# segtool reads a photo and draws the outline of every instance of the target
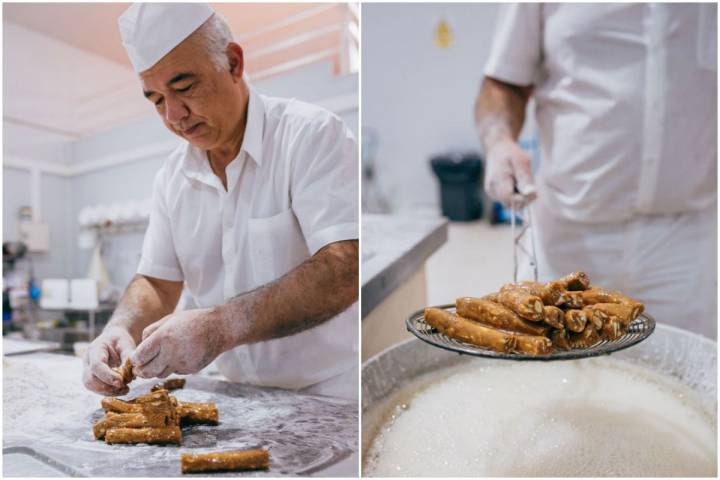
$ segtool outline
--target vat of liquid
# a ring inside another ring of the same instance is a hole
[[[364,476],[511,476],[562,477],[593,476],[717,476],[717,344],[701,336],[659,323],[654,334],[647,341],[605,357],[559,362],[517,362],[467,357],[436,348],[414,339],[398,344],[365,362],[362,373],[362,443]]]

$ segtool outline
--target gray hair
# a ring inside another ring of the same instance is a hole
[[[233,36],[228,24],[224,18],[216,12],[211,17],[202,24],[195,32],[195,34],[207,53],[209,58],[218,71],[226,70],[230,68],[226,50],[229,43],[233,42]]]

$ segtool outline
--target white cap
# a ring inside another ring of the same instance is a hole
[[[208,4],[202,3],[134,3],[117,19],[123,43],[134,69],[138,73],[145,71],[154,65],[202,25],[215,12]]]

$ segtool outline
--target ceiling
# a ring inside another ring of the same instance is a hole
[[[3,77],[4,121],[6,132],[9,125],[17,131],[37,130],[46,132],[54,138],[71,140],[89,135],[153,114],[148,102],[139,94],[139,85],[121,43],[117,25],[117,17],[128,7],[125,3],[3,3]],[[213,8],[227,19],[238,43],[245,49],[246,69],[251,78],[275,71],[277,65],[321,51],[327,51],[339,45],[340,33],[332,27],[347,18],[347,4],[282,4],[274,3],[252,4],[212,3]]]

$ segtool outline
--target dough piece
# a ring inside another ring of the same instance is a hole
[[[564,312],[559,308],[555,306],[549,305],[544,305],[544,320],[546,324],[557,329],[564,329]]]
[[[615,318],[625,326],[627,326],[636,316],[637,308],[639,307],[626,304],[616,303],[597,303],[592,306],[599,312],[603,312],[608,317]]]
[[[119,374],[122,378],[123,384],[127,385],[136,378],[133,372],[133,367],[128,357],[121,367],[112,368],[112,370]]]
[[[181,378],[173,378],[157,384],[152,387],[150,391],[154,391],[163,390],[170,391],[184,388],[187,379]]]
[[[566,308],[575,309],[579,309],[583,308],[585,304],[582,297],[581,292],[577,291],[566,291],[563,296],[564,300],[563,306]]]
[[[219,416],[216,404],[212,403],[202,403],[180,402],[176,409],[181,423],[185,425],[190,424],[206,424],[217,425]]]
[[[138,413],[142,411],[142,407],[140,405],[121,400],[114,397],[106,397],[102,399],[101,404],[102,408],[107,412],[126,413]]]
[[[535,323],[528,322],[503,305],[486,300],[468,297],[465,297],[456,299],[456,310],[458,315],[462,317],[477,321],[487,326],[515,332],[537,335],[543,335],[548,331],[545,326]]]
[[[605,322],[609,317],[607,313],[601,309],[596,308],[596,305],[590,305],[583,307],[583,311],[586,315],[588,320],[593,326],[597,331],[601,330]]]
[[[579,333],[569,332],[569,340],[570,344],[573,349],[589,348],[601,340],[599,334],[591,324],[587,324],[584,330]]]
[[[544,316],[543,304],[542,300],[538,297],[530,294],[526,291],[518,288],[507,289],[498,293],[497,298],[499,303],[505,306],[514,312],[519,316],[524,319],[538,322],[543,320]]]
[[[270,464],[269,451],[262,449],[255,449],[251,450],[219,452],[196,454],[183,453],[181,456],[181,469],[182,473],[195,473],[200,472],[254,470],[269,468]]]
[[[136,444],[140,443],[155,444],[180,444],[182,436],[180,428],[176,425],[171,427],[127,428],[121,427],[108,429],[105,435],[105,442],[108,444]]]
[[[149,417],[152,416],[168,416],[171,420],[171,424],[178,425],[179,419],[177,412],[177,402],[175,398],[169,395],[166,390],[158,390],[129,401],[125,401],[112,397],[103,398],[101,405],[106,412],[125,413],[139,413]]]
[[[545,305],[558,306],[564,303],[564,297],[565,287],[559,282],[555,281],[544,284],[538,282],[524,281],[516,284],[510,283],[502,286],[500,291],[520,288],[521,289],[532,295],[539,297]]]
[[[587,321],[587,317],[585,313],[581,310],[572,309],[565,312],[565,326],[569,331],[578,333],[584,331],[586,327]]]
[[[559,349],[564,350],[570,350],[571,348],[569,341],[567,330],[563,329],[556,329],[551,332],[550,336],[553,346]]]
[[[541,336],[526,335],[498,330],[448,312],[444,310],[435,308],[425,308],[425,321],[445,335],[484,348],[503,353],[518,352],[533,355],[545,354],[550,352],[552,344],[548,338]]]
[[[625,326],[618,318],[613,316],[608,319],[604,324],[601,330],[600,334],[603,339],[610,340],[616,340],[622,337],[626,330]]]
[[[633,307],[632,316],[633,320],[639,316],[644,310],[644,305],[640,302],[629,297],[619,292],[604,289],[598,287],[594,287],[583,292],[582,293],[583,300],[586,305],[602,303],[613,303],[627,305]]]
[[[102,419],[95,423],[93,427],[93,432],[96,439],[103,439],[108,429],[121,427],[130,428],[161,427],[173,426],[170,415],[153,415],[147,416],[141,413],[122,413],[108,412]]]
[[[564,286],[564,288],[569,291],[580,291],[588,289],[590,286],[590,281],[589,277],[585,273],[581,271],[577,271],[565,276],[558,281]]]

